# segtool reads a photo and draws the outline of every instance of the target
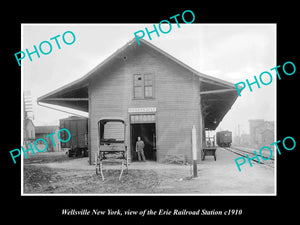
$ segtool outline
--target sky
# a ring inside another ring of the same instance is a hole
[[[258,77],[264,71],[268,71],[274,76],[271,84],[266,86],[262,85],[260,89],[253,85],[253,93],[247,87],[238,98],[216,130],[232,130],[235,136],[239,124],[241,133],[249,133],[249,119],[263,119],[269,121],[276,121],[276,78],[275,71],[269,70],[276,66],[276,24],[181,24],[179,29],[175,22],[172,26],[172,30],[167,34],[160,33],[160,38],[154,32],[150,41],[146,34],[144,39],[168,53],[199,72],[234,83],[243,82],[247,79],[254,82],[254,76]],[[30,90],[33,103],[34,118],[33,122],[36,126],[45,125],[59,125],[59,119],[68,117],[70,114],[65,113],[39,106],[36,102],[37,98],[75,80],[82,77],[117,50],[134,38],[134,33],[138,31],[153,28],[153,24],[22,24],[22,43],[20,51],[28,49],[31,53],[34,49],[33,45],[39,46],[42,41],[49,41],[52,45],[52,52],[47,55],[40,54],[40,59],[33,53],[31,62],[26,56],[22,62],[22,81],[23,91]],[[72,45],[65,45],[61,38],[65,31],[71,31],[75,34],[76,40]],[[54,105],[49,106],[88,116],[88,114]],[[58,39],[61,49],[57,48],[54,40],[50,41],[50,38],[61,35]],[[45,52],[48,46],[44,45]]]

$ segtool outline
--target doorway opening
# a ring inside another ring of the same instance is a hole
[[[132,161],[136,161],[139,159],[135,150],[135,146],[137,141],[137,137],[140,136],[145,145],[144,150],[144,152],[146,160],[155,161],[157,160],[156,141],[156,130],[155,123],[138,123],[134,124],[131,124],[130,128],[131,132],[131,157]]]

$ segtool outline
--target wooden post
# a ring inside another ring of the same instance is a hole
[[[195,125],[193,125],[192,130],[192,150],[193,166],[193,177],[197,177],[197,148],[196,133],[196,129]]]

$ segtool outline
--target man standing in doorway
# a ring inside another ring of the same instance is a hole
[[[136,151],[138,155],[138,160],[141,161],[141,157],[144,162],[146,161],[145,159],[144,150],[143,150],[145,145],[143,141],[142,142],[141,137],[138,137],[138,141],[136,143]]]

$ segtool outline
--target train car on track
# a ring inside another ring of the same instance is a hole
[[[221,147],[230,147],[232,142],[232,132],[230,131],[220,131],[216,133],[216,137],[217,145]]]
[[[89,119],[75,116],[70,116],[70,117],[62,119],[60,119],[60,129],[65,128],[69,130],[71,134],[71,138],[70,141],[66,142],[61,142],[61,147],[63,148],[67,148],[69,149],[67,153],[69,157],[73,157],[82,156],[87,157],[88,155],[88,120]]]

